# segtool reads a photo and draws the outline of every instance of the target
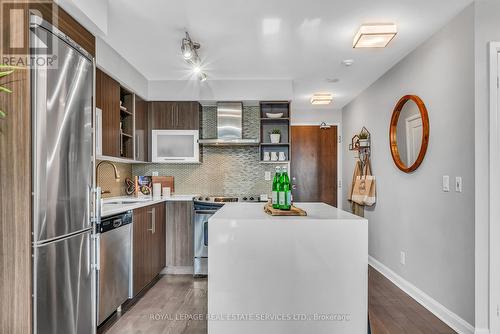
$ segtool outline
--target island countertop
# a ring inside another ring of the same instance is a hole
[[[367,220],[324,203],[294,203],[294,205],[306,211],[308,216],[272,216],[264,212],[263,208],[265,203],[248,203],[242,202],[240,203],[229,203],[225,205],[215,213],[215,215],[211,217],[211,220],[224,220],[253,221],[257,220],[272,221],[286,221],[305,222],[331,220],[344,220],[359,223]]]
[[[263,211],[264,203],[228,203],[208,220],[208,330],[208,334],[253,333],[266,334],[285,333],[289,334],[310,333],[367,334],[368,290],[368,220],[322,203],[295,203],[297,207],[304,209],[308,215],[303,217],[293,216],[270,216]]]

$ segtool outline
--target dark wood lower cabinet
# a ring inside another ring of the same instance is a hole
[[[192,212],[192,202],[176,201],[178,202],[167,202],[167,209],[167,266],[193,266],[193,241],[194,237],[193,233]]]
[[[165,266],[165,261],[166,247],[165,249],[166,228],[165,203],[160,203],[151,206],[135,209],[133,215],[134,219],[133,226],[133,292],[135,296],[138,293],[156,277]]]

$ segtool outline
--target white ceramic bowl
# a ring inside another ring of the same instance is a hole
[[[283,113],[266,113],[267,118],[281,118],[283,115]]]

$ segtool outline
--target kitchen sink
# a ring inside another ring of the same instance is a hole
[[[144,202],[146,200],[129,199],[131,200],[125,199],[119,199],[121,200],[104,201],[103,204],[106,205],[119,205],[132,204]]]

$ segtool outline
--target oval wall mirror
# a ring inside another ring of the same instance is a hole
[[[421,164],[425,156],[429,139],[429,122],[427,110],[422,100],[417,95],[406,95],[401,98],[396,105],[393,111],[390,124],[390,145],[392,157],[397,167],[402,171],[408,173],[415,171]]]

